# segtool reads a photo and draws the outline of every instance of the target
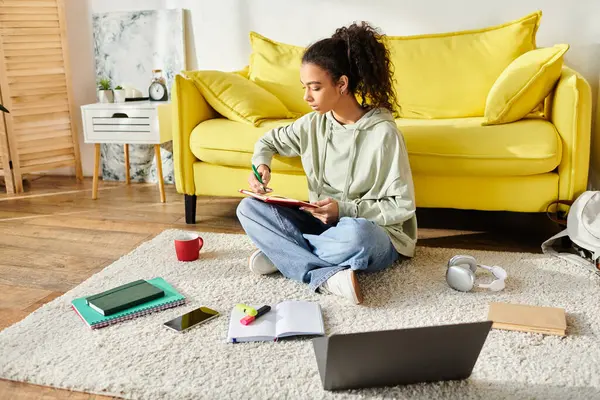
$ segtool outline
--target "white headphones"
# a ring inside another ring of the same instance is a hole
[[[449,260],[446,275],[446,280],[450,287],[456,290],[466,292],[471,291],[475,285],[475,273],[478,266],[491,272],[496,279],[489,284],[478,284],[477,286],[481,288],[486,288],[492,291],[502,291],[505,287],[505,281],[507,274],[505,270],[498,266],[488,266],[478,264],[474,257],[466,255],[456,255]]]

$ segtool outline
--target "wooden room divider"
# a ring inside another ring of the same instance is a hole
[[[72,93],[65,19],[64,0],[0,0],[0,102],[11,112],[0,117],[0,167],[5,178],[7,191],[23,192],[23,175],[69,166],[74,167],[77,178],[83,179],[78,138],[79,115],[73,107]]]

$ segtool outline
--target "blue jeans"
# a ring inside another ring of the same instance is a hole
[[[315,290],[330,277],[339,271],[349,268],[356,270],[372,272],[382,270],[390,266],[399,259],[399,254],[395,249],[384,229],[372,222],[363,218],[342,217],[336,225],[325,224],[305,211],[266,203],[252,198],[244,198],[237,208],[237,216],[242,226],[254,244],[266,255],[282,274],[288,278],[308,284],[311,290]]]

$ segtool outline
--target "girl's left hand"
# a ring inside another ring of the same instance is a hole
[[[319,207],[317,208],[299,208],[312,214],[316,218],[322,221],[323,223],[331,225],[335,224],[339,218],[339,206],[336,200],[331,198],[327,198],[313,203]]]

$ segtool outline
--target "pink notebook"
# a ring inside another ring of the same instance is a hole
[[[239,192],[248,196],[253,197],[267,203],[277,204],[290,207],[302,207],[319,208],[314,204],[286,197],[269,194],[261,194],[250,191],[244,189],[240,189]]]

